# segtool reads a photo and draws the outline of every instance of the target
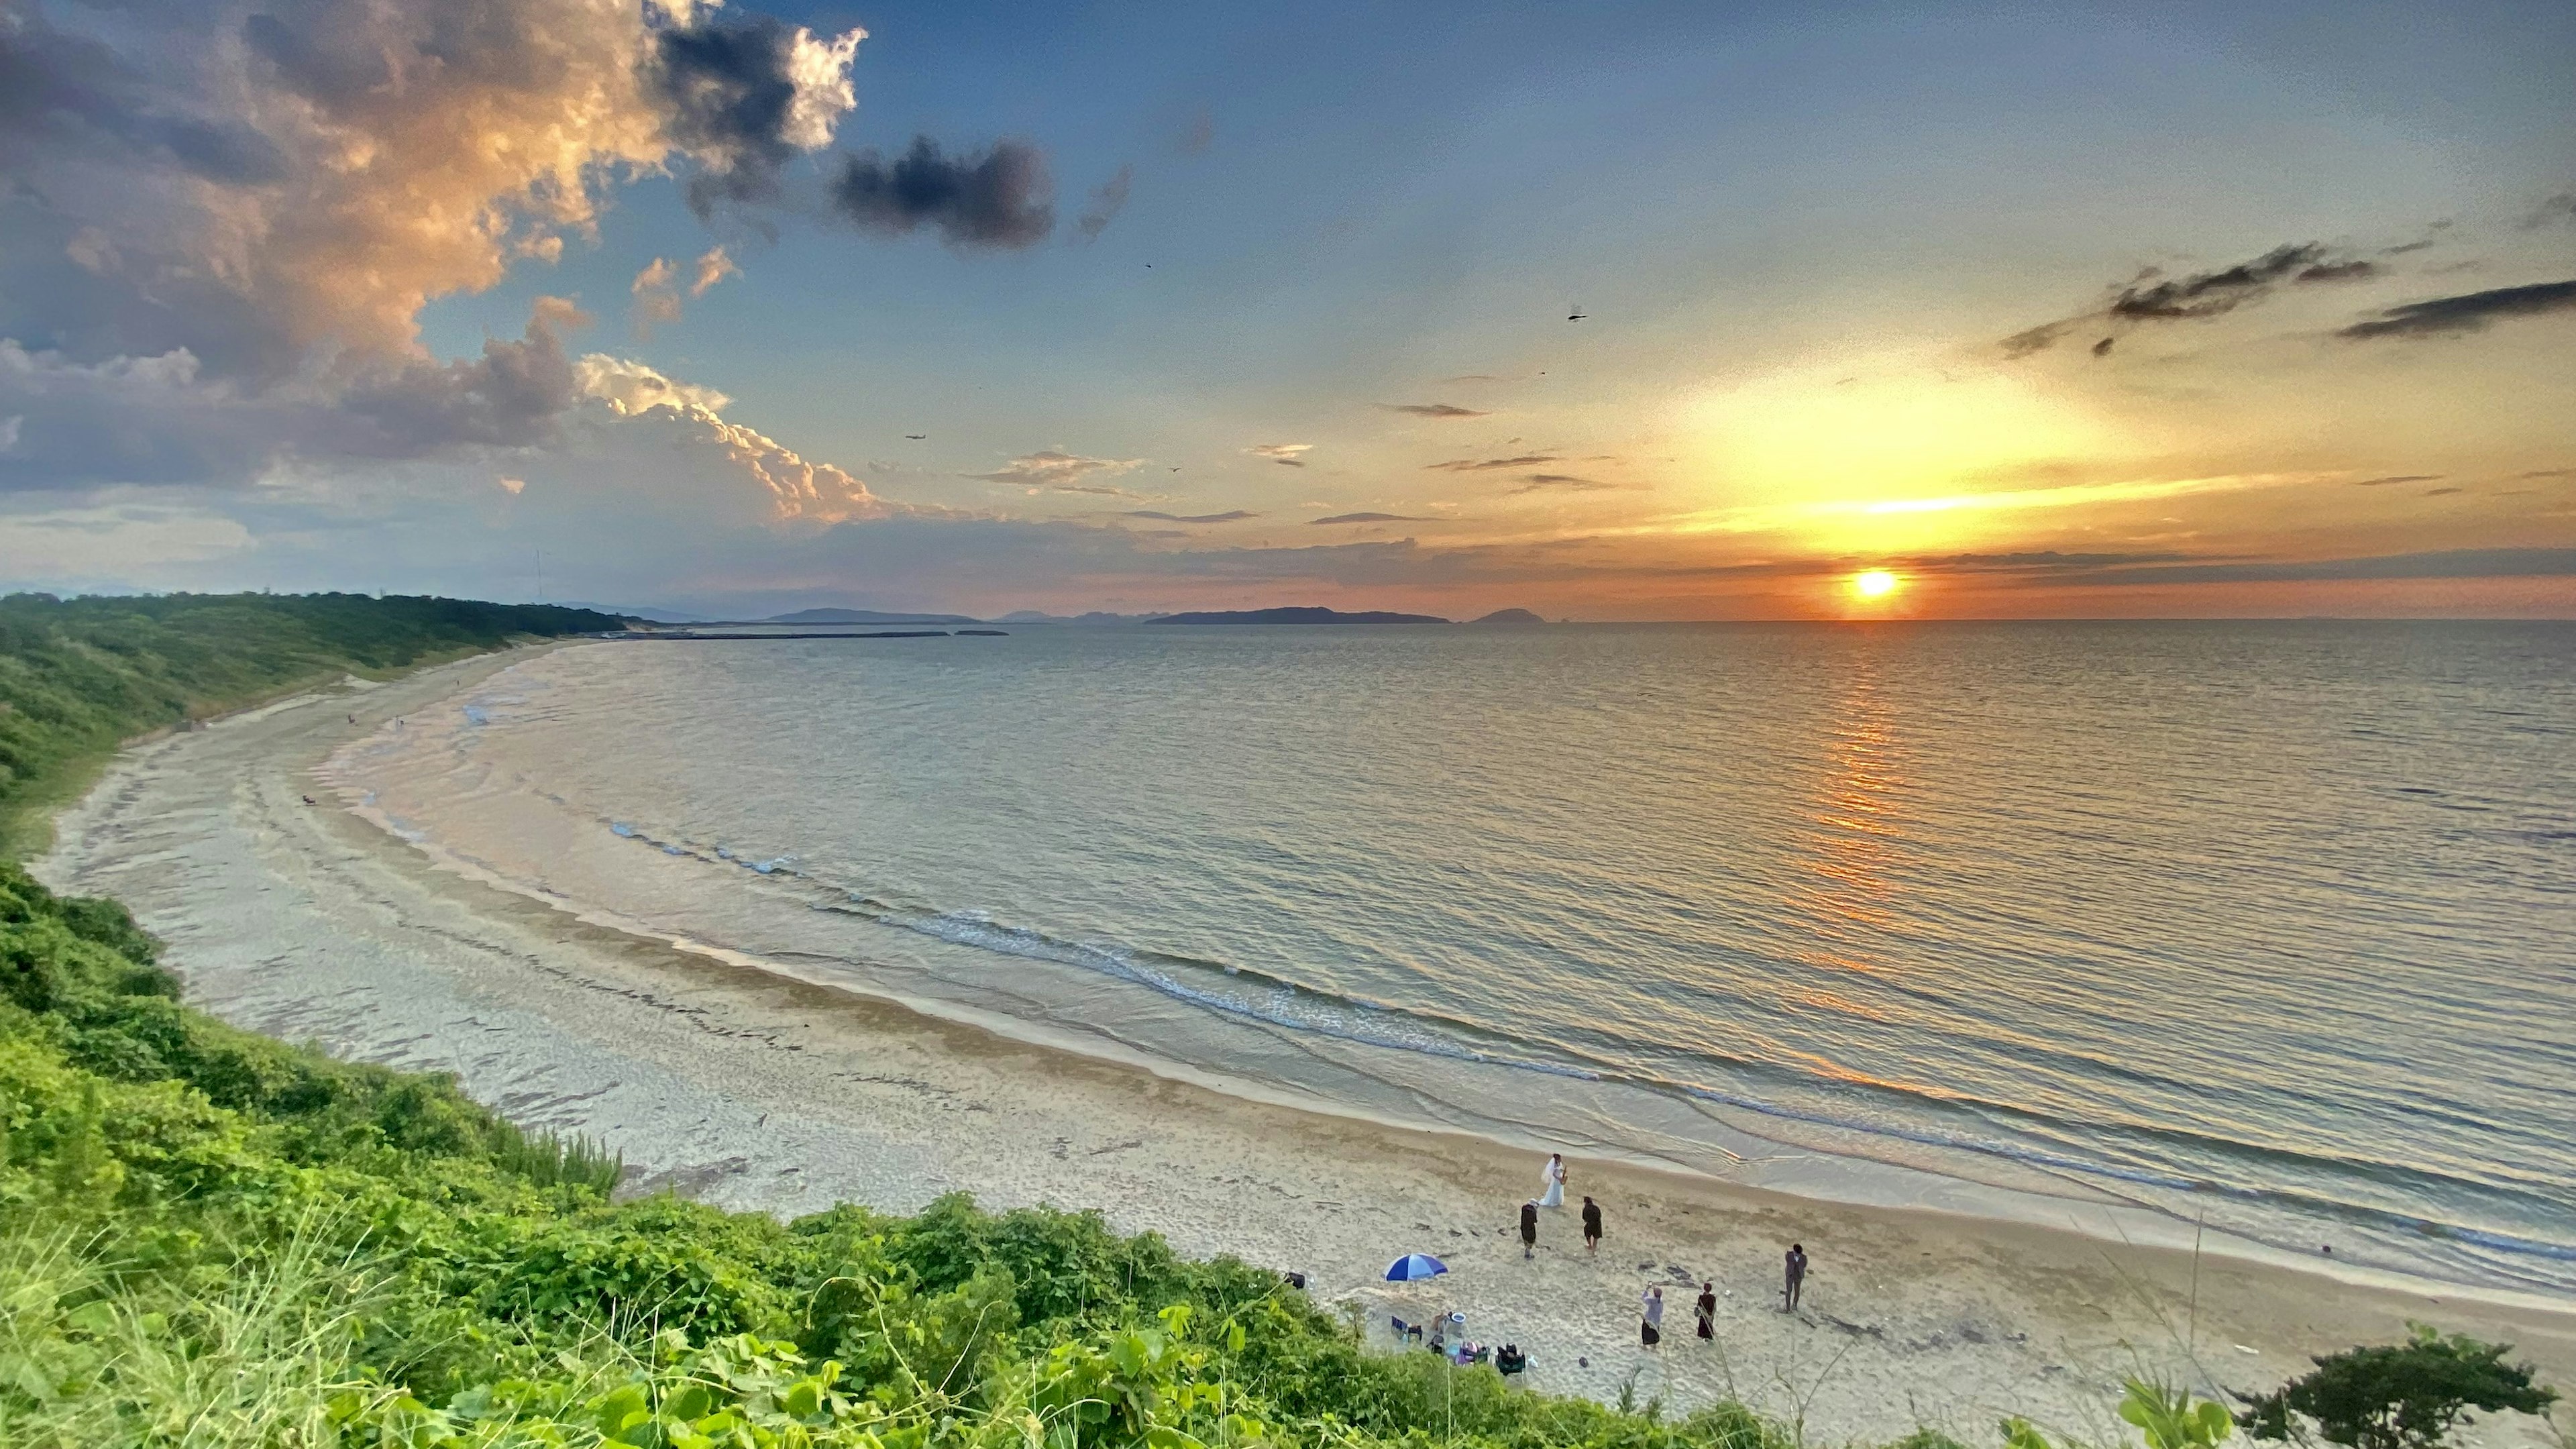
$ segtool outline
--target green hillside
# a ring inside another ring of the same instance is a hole
[[[152,730],[226,711],[349,674],[378,677],[428,662],[494,649],[512,641],[617,629],[621,621],[594,611],[417,597],[373,598],[361,595],[182,595],[61,599],[37,593],[0,597],[0,852],[16,859],[42,843],[41,812],[68,799],[121,741]]]

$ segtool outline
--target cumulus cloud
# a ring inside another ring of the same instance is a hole
[[[1426,418],[1449,419],[1485,417],[1491,415],[1486,412],[1444,403],[1426,404],[1378,404],[1385,410]]]
[[[653,325],[678,321],[682,313],[682,304],[675,281],[675,271],[668,259],[656,258],[636,275],[630,286],[633,324],[639,335],[648,335]]]
[[[691,299],[703,297],[708,290],[727,277],[739,275],[741,270],[730,258],[725,247],[719,245],[702,254],[694,263],[692,280],[688,289]]]
[[[1130,510],[1126,516],[1144,519],[1191,524],[1218,524],[1261,517],[1259,513],[1241,510],[1199,515],[1180,515],[1154,510]]]
[[[1095,481],[1131,472],[1144,460],[1087,457],[1050,449],[1015,458],[998,471],[968,476],[1024,489],[1030,493],[1050,492],[1091,494],[1130,498],[1139,496],[1129,490]]]
[[[1528,467],[1559,461],[1558,455],[1529,454],[1503,458],[1473,459],[1458,459],[1424,465],[1429,469],[1441,471],[1466,472],[1504,470]]]
[[[623,415],[638,415],[658,407],[719,414],[732,400],[716,389],[673,380],[641,362],[595,353],[582,356],[575,365],[575,380],[582,396],[607,403],[613,411]]]
[[[693,13],[685,18],[701,22],[656,25],[645,81],[665,111],[668,138],[698,163],[686,187],[689,204],[703,217],[723,202],[764,202],[780,194],[780,174],[796,154],[829,146],[838,120],[857,104],[848,71],[866,31],[854,28],[828,40],[763,14],[711,21]]]
[[[1091,192],[1086,207],[1077,220],[1077,228],[1085,239],[1095,239],[1124,207],[1129,197],[1133,176],[1133,164],[1122,164],[1110,180]]]
[[[1041,154],[1023,141],[1001,140],[980,156],[948,157],[929,136],[917,136],[909,150],[889,163],[873,150],[849,158],[832,186],[831,199],[838,212],[865,230],[907,235],[925,224],[933,225],[950,245],[960,248],[1025,248],[1044,240],[1053,230],[1052,182]]]
[[[2416,339],[2460,335],[2484,330],[2497,320],[2576,310],[2576,279],[2564,281],[2491,289],[2401,305],[2340,329],[2337,335],[2347,339],[2409,338]]]
[[[1278,443],[1257,445],[1244,450],[1248,453],[1285,466],[1300,467],[1307,466],[1303,455],[1313,450],[1314,445],[1306,443]]]

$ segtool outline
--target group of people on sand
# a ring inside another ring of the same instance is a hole
[[[1551,1154],[1543,1170],[1542,1193],[1521,1206],[1519,1225],[1525,1259],[1534,1258],[1541,1208],[1562,1209],[1565,1197],[1566,1167],[1562,1154]],[[1785,1256],[1781,1311],[1794,1313],[1800,1302],[1809,1259],[1801,1243],[1793,1243]],[[1646,1348],[1659,1345],[1665,1302],[1661,1285],[1647,1287],[1641,1299],[1640,1342]],[[1713,1340],[1718,1297],[1712,1280],[1703,1282],[1695,1304],[1696,1334],[1703,1341]],[[1604,1233],[1603,1212],[1594,1197],[1582,1197],[1581,1221],[1586,1251],[1596,1255]]]

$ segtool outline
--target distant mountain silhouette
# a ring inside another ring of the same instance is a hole
[[[1469,622],[1474,625],[1517,626],[1543,625],[1546,621],[1540,616],[1525,609],[1506,607]]]
[[[1149,622],[1160,625],[1363,625],[1392,624],[1447,624],[1452,621],[1440,617],[1383,611],[1343,612],[1323,607],[1298,607],[1292,606],[1243,611],[1214,611],[1177,613]]]
[[[789,625],[858,624],[979,624],[982,620],[959,615],[886,612],[837,608],[815,608],[775,616],[759,622]]]

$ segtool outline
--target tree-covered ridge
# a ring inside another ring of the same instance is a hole
[[[181,595],[60,599],[39,593],[0,597],[0,826],[13,826],[45,790],[137,734],[260,700],[290,688],[350,674],[379,675],[437,658],[499,648],[513,640],[617,629],[622,621],[594,611],[537,605],[517,606],[429,597],[373,598],[361,595]]]

